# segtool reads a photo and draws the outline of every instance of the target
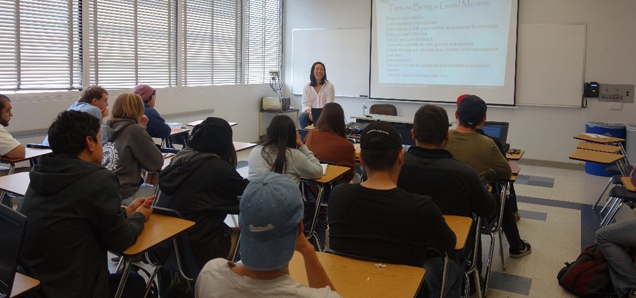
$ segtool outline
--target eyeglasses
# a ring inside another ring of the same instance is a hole
[[[153,92],[152,96],[155,96],[156,98],[156,92],[157,91]]]

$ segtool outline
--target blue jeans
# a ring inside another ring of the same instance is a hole
[[[439,297],[443,270],[443,258],[439,257],[440,258],[434,258],[426,261],[423,266],[426,271],[424,279],[428,288],[431,297]],[[449,259],[448,269],[447,269],[446,292],[445,297],[453,298],[457,298],[461,297],[462,272],[457,264],[453,261]]]
[[[314,123],[313,121],[309,119],[309,114],[306,112],[301,112],[299,116],[299,120],[298,118],[300,128],[303,129],[308,126]]]
[[[618,297],[622,297],[628,294],[629,290],[636,290],[636,268],[632,259],[625,249],[628,247],[636,247],[636,218],[633,218],[615,223],[599,229],[596,233],[596,240],[601,250],[608,261],[610,274],[612,282]]]

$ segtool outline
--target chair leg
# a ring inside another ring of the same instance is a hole
[[[495,237],[491,232],[491,241],[487,259],[486,271],[485,280],[483,291],[484,298],[487,294],[488,285],[490,276],[490,273],[492,268],[492,264],[494,252],[495,241]]]
[[[445,252],[444,254],[443,261],[442,276],[442,278],[440,292],[439,298],[445,298],[446,294],[447,272],[448,274],[449,259]]]
[[[502,238],[503,230],[500,228],[498,231],[499,239],[499,243],[500,253],[502,265],[502,270],[505,271],[505,262],[504,255],[503,242]]]
[[[600,209],[599,215],[602,215],[605,210],[610,206],[614,206],[612,205],[616,202],[614,202],[616,198],[612,197],[608,197],[608,198],[605,204],[601,210]]]
[[[624,201],[619,199],[617,202],[608,213],[601,224],[601,227],[609,225],[622,205],[623,205]]]
[[[600,195],[596,202],[595,203],[592,208],[594,210],[596,208],[603,197],[605,193],[609,187],[612,183],[613,177],[610,177],[610,178]],[[601,212],[602,214],[602,211]]]

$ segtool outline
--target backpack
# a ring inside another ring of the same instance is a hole
[[[584,249],[575,262],[571,263],[565,263],[566,266],[560,270],[557,276],[559,284],[569,291],[580,297],[587,298],[608,297],[615,293],[611,280],[607,261],[598,245],[596,244]]]

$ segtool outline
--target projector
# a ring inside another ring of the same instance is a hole
[[[282,104],[280,98],[276,97],[262,97],[261,105],[261,109],[265,111],[281,111],[282,109]]]

